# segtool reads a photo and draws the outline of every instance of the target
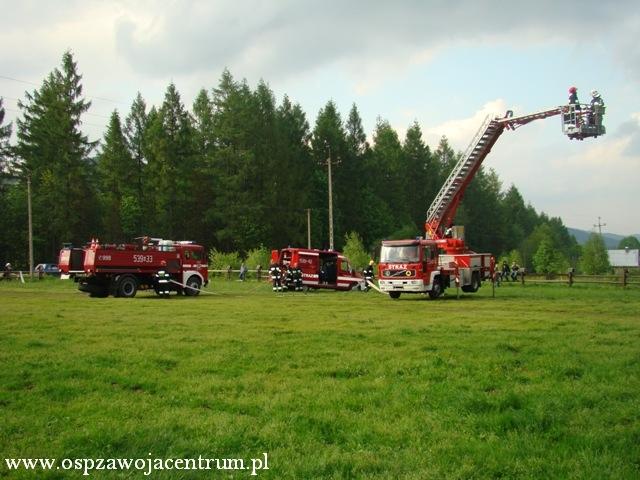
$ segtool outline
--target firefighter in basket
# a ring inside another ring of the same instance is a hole
[[[171,290],[171,278],[169,273],[164,269],[166,266],[166,262],[163,260],[161,263],[161,269],[154,275],[155,285],[155,290],[158,295],[168,298]]]
[[[374,261],[370,260],[369,264],[365,267],[363,271],[363,275],[365,282],[365,291],[369,291],[371,287],[369,283],[374,281]]]
[[[269,269],[269,273],[272,280],[273,288],[273,292],[282,291],[282,272],[280,268],[276,263],[272,263]]]

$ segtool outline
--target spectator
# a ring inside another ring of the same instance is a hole
[[[508,264],[505,259],[502,264],[501,275],[502,280],[506,280],[505,281],[509,279],[511,270],[510,269]]]
[[[519,268],[518,264],[514,261],[511,266],[511,277],[512,281],[517,281],[517,279],[520,267]]]
[[[240,271],[239,276],[240,280],[244,282],[246,277],[246,275],[248,270],[246,265],[243,261],[240,267]]]
[[[6,280],[11,280],[12,271],[12,267],[10,263],[6,263],[5,266],[3,274],[3,278]]]

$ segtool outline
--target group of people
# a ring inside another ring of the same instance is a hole
[[[604,106],[604,101],[602,97],[598,91],[594,89],[591,92],[591,99],[590,103],[588,107],[587,117],[587,121],[589,125],[596,125],[596,107],[600,107]],[[568,91],[569,93],[569,105],[575,105],[575,111],[582,111],[582,106],[579,101],[577,92],[578,90],[575,86],[571,86]],[[577,116],[578,120],[581,116]]]
[[[290,264],[287,266],[280,267],[277,263],[271,263],[269,270],[269,274],[271,278],[274,292],[279,292],[287,290],[298,291],[303,291],[302,272],[299,267]]]
[[[517,281],[520,268],[518,264],[514,261],[511,266],[505,261],[503,261],[500,273],[499,274],[499,280],[507,281],[509,280],[513,281]]]

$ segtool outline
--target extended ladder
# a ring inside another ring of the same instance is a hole
[[[567,107],[556,107],[551,109],[513,118],[511,110],[503,118],[497,117],[493,118],[487,116],[463,155],[457,163],[439,191],[427,212],[427,218],[425,222],[425,233],[427,238],[443,238],[443,229],[451,225],[456,213],[457,209],[466,189],[495,143],[505,129],[512,130],[538,119],[542,119],[561,114],[566,111]]]

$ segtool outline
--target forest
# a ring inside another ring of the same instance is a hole
[[[201,89],[191,106],[185,105],[174,83],[168,84],[162,105],[148,105],[139,92],[127,112],[113,111],[101,142],[91,142],[82,131],[82,116],[92,107],[83,90],[82,77],[71,52],[66,52],[57,68],[19,102],[20,114],[14,125],[4,122],[5,112],[0,98],[0,259],[26,268],[28,264],[27,177],[31,182],[35,262],[55,261],[62,243],[84,244],[92,238],[110,242],[123,242],[142,235],[175,239],[189,239],[220,252],[238,252],[242,256],[252,249],[307,245],[307,209],[311,212],[312,247],[328,247],[328,161],[332,165],[335,248],[343,248],[346,236],[356,234],[372,257],[381,239],[409,238],[421,235],[427,208],[462,152],[455,152],[444,136],[435,148],[425,144],[419,123],[413,122],[402,139],[387,121],[379,117],[372,135],[368,138],[355,102],[345,116],[330,99],[318,113],[312,126],[301,106],[285,96],[280,102],[263,79],[254,88],[225,69],[216,86]],[[504,186],[495,170],[483,168],[472,182],[459,209],[455,224],[465,225],[467,242],[473,250],[488,252],[531,269],[560,271],[579,264],[581,249],[559,218],[551,218],[528,204],[514,185]]]

